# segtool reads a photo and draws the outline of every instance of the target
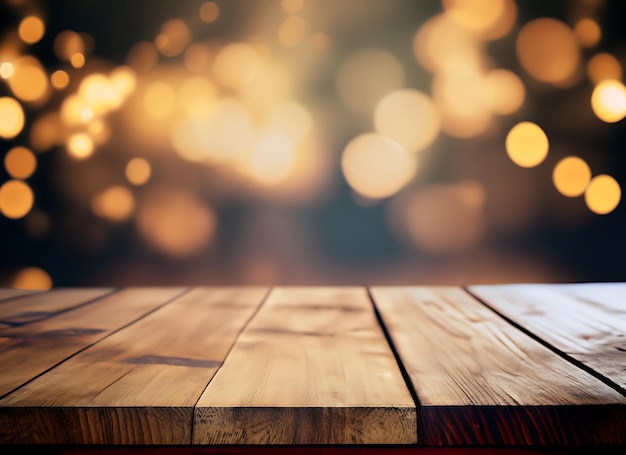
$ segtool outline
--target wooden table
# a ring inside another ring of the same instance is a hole
[[[189,448],[206,452],[239,453],[251,448],[263,453],[294,453],[287,450],[295,445],[305,454],[320,446],[331,452],[370,454],[384,449],[401,453],[487,449],[551,449],[557,452],[577,447],[611,448],[626,454],[626,283],[583,283],[579,284],[530,284],[457,287],[326,287],[60,288],[45,292],[0,289],[0,443],[6,448],[55,448],[70,453],[81,450]]]

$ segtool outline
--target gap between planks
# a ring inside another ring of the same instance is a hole
[[[624,396],[626,396],[626,390],[618,384],[598,371],[578,360],[549,342],[545,340],[539,335],[510,318],[505,315],[490,305],[487,301],[477,294],[473,293],[468,287],[461,288],[479,302],[512,326],[524,333],[556,354],[602,382]]]

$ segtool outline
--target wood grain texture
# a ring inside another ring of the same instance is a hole
[[[2,370],[0,377],[0,398],[84,348],[107,336],[113,331],[139,318],[184,292],[185,288],[156,288],[152,289],[130,288],[106,296],[87,305],[81,306],[45,319],[25,325],[0,330],[0,363]]]
[[[66,289],[60,288],[48,292],[36,293],[15,299],[12,299],[4,302],[0,302],[0,331],[4,328],[20,326],[45,319],[67,310],[103,296],[113,291],[113,288],[80,288]]]
[[[5,288],[0,288],[0,304],[4,300],[36,293],[40,291],[19,289]]]
[[[131,325],[111,335],[0,400],[0,443],[127,444],[189,444],[191,439],[193,407],[224,358],[239,332],[260,304],[267,291],[263,288],[195,288]]]
[[[429,445],[541,445],[626,444],[626,399],[613,389],[561,357],[508,323],[461,289],[453,287],[375,287],[370,291],[419,398],[423,436],[422,443]]]
[[[274,289],[263,306],[241,334],[225,362],[199,400],[195,411],[194,444],[392,444],[415,443],[417,435],[415,404],[377,321],[365,288],[294,288],[284,287]]]
[[[584,364],[620,386],[626,390],[626,283],[582,283],[580,284],[529,284],[486,286],[471,286],[469,290],[497,311],[563,352]]]

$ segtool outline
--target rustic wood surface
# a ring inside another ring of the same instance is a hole
[[[374,287],[372,295],[419,398],[424,443],[433,445],[502,444],[572,445],[601,443],[626,444],[626,398],[615,390],[556,354],[511,325],[459,288],[451,287],[428,288],[424,287]]]
[[[197,403],[193,443],[198,444],[355,444],[366,443],[389,444],[415,443],[417,434],[415,405],[377,320],[365,288],[275,288],[263,306],[241,334],[224,364]]]
[[[87,303],[92,300],[99,298],[109,293],[113,292],[113,289],[99,288],[92,289],[60,289],[42,293],[37,293],[6,301],[0,303],[0,331],[4,328],[20,326],[45,319],[72,308]]]
[[[84,348],[105,337],[113,331],[129,323],[162,305],[183,292],[184,288],[154,288],[150,289],[126,289],[52,317],[25,325],[0,330],[0,363],[4,372],[0,377],[0,398]]]
[[[242,328],[260,304],[267,291],[263,288],[195,288],[134,323],[112,334],[20,388],[0,401],[0,443],[127,444],[189,444],[191,440],[193,407],[230,348]]]
[[[472,286],[469,290],[497,311],[525,328],[551,345],[599,373],[626,391],[626,284],[618,283],[553,284],[549,285],[533,284],[486,286]]]
[[[0,288],[0,304],[4,300],[13,298],[23,296],[34,293],[39,291],[37,291],[20,289]]]

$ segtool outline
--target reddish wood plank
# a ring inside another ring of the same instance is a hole
[[[372,291],[373,298],[420,400],[420,411],[424,445],[540,445],[551,446],[595,444],[599,445],[626,444],[626,398],[607,385],[548,349],[501,318],[461,289],[452,287],[374,287]]]

